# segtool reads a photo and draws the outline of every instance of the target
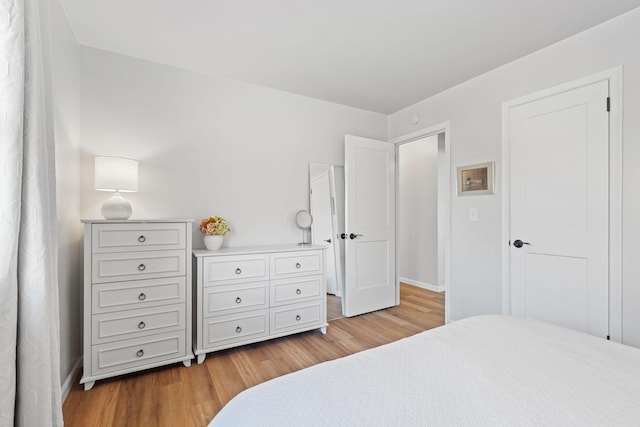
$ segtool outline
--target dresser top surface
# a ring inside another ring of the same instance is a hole
[[[236,255],[258,253],[270,253],[296,251],[321,250],[327,249],[327,246],[323,245],[319,245],[307,244],[303,245],[297,244],[282,244],[278,245],[251,246],[237,247],[224,247],[217,250],[196,249],[192,251],[194,257],[201,257],[225,255]]]
[[[173,218],[169,219],[140,219],[118,220],[90,219],[82,219],[81,222],[87,224],[125,224],[129,223],[133,224],[140,223],[162,223],[189,222],[193,222],[193,219],[177,219]]]

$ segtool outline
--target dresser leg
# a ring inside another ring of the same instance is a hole
[[[204,362],[206,355],[206,353],[201,354],[197,355],[197,362],[198,364],[202,364]]]
[[[191,365],[191,360],[185,360],[184,362],[183,360],[183,365],[186,367],[190,367]]]
[[[95,381],[91,381],[89,382],[85,382],[84,385],[84,390],[87,391],[93,388],[95,384]]]
[[[326,335],[327,328],[328,327],[324,326],[319,329],[320,331],[323,335]]]

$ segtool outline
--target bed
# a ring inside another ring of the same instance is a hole
[[[570,330],[535,321],[505,316],[485,315],[462,320],[379,347],[318,365],[274,379],[244,391],[232,399],[211,421],[210,426],[524,426],[558,425],[640,426],[640,350]]]

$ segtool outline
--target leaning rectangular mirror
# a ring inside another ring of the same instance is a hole
[[[311,227],[311,240],[313,244],[323,245],[327,246],[326,259],[327,285],[327,293],[341,299],[343,292],[344,272],[343,268],[344,262],[344,240],[339,237],[344,231],[344,166],[316,163],[309,163],[309,185],[310,209],[313,220]],[[337,304],[328,304],[329,310],[331,305],[338,305],[339,317],[342,316],[342,304],[339,300]],[[337,314],[328,313],[329,320],[335,319]]]

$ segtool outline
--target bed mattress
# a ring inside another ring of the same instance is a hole
[[[640,350],[574,331],[531,320],[503,316],[485,315],[466,319],[379,347],[315,366],[271,380],[247,390],[234,397],[211,422],[210,426],[536,426],[546,425],[571,426],[640,426]]]

